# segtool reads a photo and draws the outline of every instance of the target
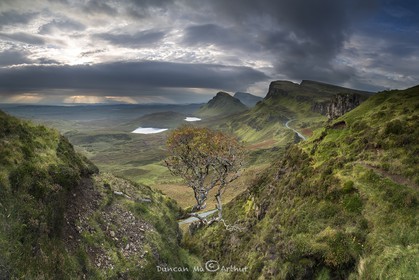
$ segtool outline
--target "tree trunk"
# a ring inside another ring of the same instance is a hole
[[[222,218],[222,206],[221,197],[221,193],[222,192],[218,191],[215,197],[217,202],[218,218],[218,220],[221,220]]]

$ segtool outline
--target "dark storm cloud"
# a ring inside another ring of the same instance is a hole
[[[39,27],[39,34],[49,34],[55,31],[56,30],[67,32],[77,31],[81,31],[85,29],[87,27],[86,26],[76,21],[69,19],[63,19],[57,20],[55,19],[50,22]]]
[[[0,66],[8,66],[21,64],[33,62],[31,60],[27,58],[27,52],[18,51],[14,50],[6,50],[2,52],[0,52]]]
[[[296,81],[304,79],[318,80],[348,86],[365,86],[369,84],[391,86],[398,78],[400,87],[418,81],[419,39],[418,16],[419,0],[311,0],[215,0],[207,1],[185,0],[53,0],[48,1],[2,0],[0,4],[0,27],[0,47],[15,50],[0,54],[0,63],[4,66],[26,63],[43,64],[74,63],[101,63],[88,66],[36,66],[1,70],[0,76],[1,88],[9,90],[27,88],[73,88],[127,91],[145,90],[152,92],[165,89],[181,91],[185,88],[215,88],[235,91],[242,90],[246,91],[248,86],[262,88],[252,83],[266,79],[263,74],[250,68],[205,64],[183,64],[170,62],[204,62],[218,64],[250,65],[272,75],[272,79],[290,79]],[[168,62],[129,62],[130,59],[163,60]],[[31,54],[20,52],[26,49]],[[121,64],[115,61],[128,61]]]
[[[0,39],[6,39],[7,41],[11,40],[12,41],[24,43],[32,45],[43,45],[46,41],[40,36],[22,32],[17,32],[15,33],[0,33]]]
[[[36,13],[22,13],[14,10],[10,10],[12,11],[0,12],[0,29],[1,29],[5,26],[19,24],[26,24],[30,22],[36,15]]]
[[[211,2],[212,7],[217,15],[221,15],[226,22],[236,24],[236,29],[243,25],[258,26],[255,30],[248,32],[258,32],[258,42],[263,49],[271,53],[276,58],[273,62],[278,72],[287,76],[292,79],[315,78],[338,82],[342,82],[350,76],[354,69],[347,68],[337,68],[332,65],[332,61],[341,50],[345,41],[352,32],[352,23],[368,14],[378,1],[372,0],[363,1],[359,0],[345,0],[341,1],[329,0],[308,1],[304,0],[232,0],[228,1],[216,0]],[[189,37],[188,41],[193,41],[193,37]],[[198,41],[201,35],[196,35]],[[267,29],[265,25],[271,26]]]
[[[51,89],[60,89],[101,90],[107,93],[114,90],[117,94],[124,95],[129,91],[134,91],[138,90],[137,95],[141,95],[140,91],[144,89],[154,89],[157,93],[159,88],[197,88],[220,89],[231,91],[245,88],[255,82],[269,78],[263,73],[247,67],[232,67],[210,64],[188,64],[147,61],[146,62],[114,63],[99,64],[88,66],[84,65],[70,66],[38,66],[18,67],[6,69],[0,69],[0,90],[7,92],[12,92]]]
[[[141,31],[134,34],[116,34],[106,33],[94,35],[94,37],[107,41],[115,45],[127,46],[134,47],[149,46],[163,39],[166,33],[162,31],[148,30],[144,30],[146,31]]]
[[[251,51],[256,51],[260,50],[260,48],[256,41],[256,37],[252,34],[248,34],[239,32],[238,33],[236,29],[224,27],[214,24],[205,24],[201,25],[195,25],[189,26],[185,29],[183,38],[182,43],[189,46],[202,45],[211,45],[213,44],[222,47],[246,50]]]

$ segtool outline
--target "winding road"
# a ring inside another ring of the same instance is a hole
[[[294,129],[289,126],[289,124],[290,122],[295,120],[296,119],[292,119],[288,120],[285,124],[286,128],[287,128],[295,132],[302,140],[306,140],[306,137],[301,134],[301,133]]]

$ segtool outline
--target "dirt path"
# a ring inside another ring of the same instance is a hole
[[[416,190],[418,190],[419,186],[412,181],[400,175],[393,174],[386,171],[382,169],[363,162],[357,162],[361,165],[366,168],[373,170],[382,176],[387,178],[396,183],[400,185],[404,185]]]

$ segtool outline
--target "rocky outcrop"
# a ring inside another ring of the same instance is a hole
[[[300,86],[301,85],[288,81],[274,81],[270,84],[268,92],[265,98],[266,99],[282,96],[280,97],[284,97],[292,95],[297,95],[297,93],[303,90]]]
[[[314,103],[311,108],[312,111],[319,113],[328,117],[328,119],[335,119],[341,116],[347,112],[353,109],[362,103],[368,97],[355,93],[340,93],[332,97],[331,101],[318,102]]]
[[[328,105],[326,109],[326,116],[330,119],[335,119],[350,111],[359,105],[363,100],[363,98],[358,94],[353,94],[348,93],[344,94],[337,94],[331,101]]]
[[[322,115],[326,115],[327,114],[327,110],[329,103],[330,102],[316,102],[312,105],[311,110],[314,112],[316,112]]]
[[[362,91],[313,81],[303,80],[301,84],[297,84],[289,81],[275,81],[270,84],[269,91],[264,100],[270,99],[283,98],[291,98],[300,103],[307,103],[311,104],[311,111],[319,113],[326,116],[330,119],[334,119],[337,118],[356,107],[369,96],[370,92]]]

